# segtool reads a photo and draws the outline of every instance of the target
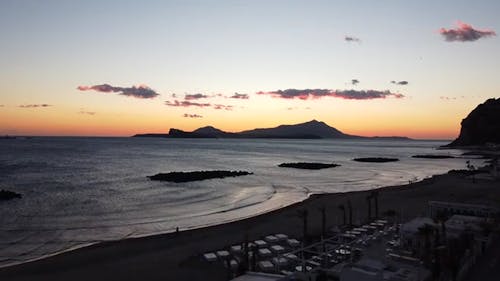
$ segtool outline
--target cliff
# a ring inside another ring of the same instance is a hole
[[[478,145],[483,145],[490,143],[500,144],[500,98],[496,99],[492,98],[479,105],[473,110],[469,114],[461,123],[461,130],[459,136],[451,143],[446,146],[450,147]]]

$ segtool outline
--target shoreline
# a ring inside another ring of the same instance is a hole
[[[420,181],[408,184],[382,187],[377,189],[339,193],[310,194],[306,199],[271,211],[246,218],[214,225],[180,231],[134,238],[102,242],[60,253],[36,260],[0,268],[0,279],[11,280],[86,280],[97,277],[110,280],[205,280],[209,279],[225,280],[225,271],[220,277],[215,269],[199,266],[199,256],[205,252],[217,250],[243,241],[246,234],[252,240],[274,233],[285,233],[293,237],[301,238],[302,224],[296,212],[305,209],[309,210],[309,234],[320,233],[320,217],[318,208],[327,207],[327,228],[341,224],[338,205],[350,200],[353,204],[353,223],[367,218],[365,196],[374,190],[379,191],[380,203],[380,214],[389,209],[396,210],[402,220],[425,213],[427,200],[435,200],[480,203],[500,204],[500,188],[493,189],[498,182],[483,180],[473,183],[468,179],[459,175],[451,175],[447,173],[426,178]]]

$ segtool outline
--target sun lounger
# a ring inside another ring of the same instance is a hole
[[[275,234],[274,236],[280,241],[284,241],[288,239],[288,235],[284,234]]]
[[[272,258],[272,263],[277,266],[281,266],[280,267],[288,265],[288,260],[286,258],[282,257],[276,257]]]
[[[287,243],[290,247],[298,247],[300,246],[300,242],[298,240],[294,239],[289,239],[288,238]]]
[[[274,246],[270,246],[272,247],[270,248],[272,252],[277,254],[282,253],[286,250],[285,249],[283,246],[277,245],[272,245]]]
[[[258,267],[264,272],[272,272],[274,270],[274,266],[272,262],[265,260],[267,261],[262,261],[258,263]]]
[[[229,257],[230,255],[231,254],[227,251],[225,250],[221,250],[216,252],[217,257],[219,257],[221,259],[225,259]]]
[[[269,243],[276,243],[278,242],[278,238],[275,236],[273,235],[269,235],[265,237],[264,240]]]
[[[209,262],[213,262],[217,260],[217,258],[216,254],[212,253],[205,253],[203,256],[205,260]]]
[[[268,257],[272,256],[272,252],[268,249],[266,248],[262,248],[258,250],[258,253],[260,257]]]
[[[255,243],[254,244],[259,248],[263,248],[267,246],[267,243],[265,241],[261,240],[257,240],[253,242]]]
[[[291,253],[287,253],[282,256],[286,257],[287,259],[294,260],[298,260],[298,259],[297,255]]]
[[[234,245],[230,247],[230,252],[234,254],[240,254],[242,252],[242,248],[241,245]]]

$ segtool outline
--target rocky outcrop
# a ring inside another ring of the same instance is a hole
[[[461,123],[461,130],[459,136],[451,143],[447,145],[448,147],[485,145],[489,143],[500,144],[500,98],[496,99],[492,98],[477,106]]]
[[[7,200],[9,200],[17,198],[21,198],[22,196],[21,194],[11,191],[2,189],[1,191],[0,189],[0,201]]]
[[[379,163],[392,162],[398,161],[400,160],[396,158],[392,158],[374,157],[369,157],[365,158],[357,158],[353,159],[354,161],[361,162]]]
[[[292,168],[303,169],[316,170],[336,167],[341,165],[330,163],[324,163],[304,162],[298,162],[296,163],[284,163],[277,165],[280,167]]]
[[[431,159],[446,159],[455,158],[454,156],[448,155],[439,155],[429,154],[425,154],[423,155],[413,155],[412,158],[416,158]]]
[[[239,176],[250,175],[254,173],[243,171],[233,171],[215,170],[213,171],[204,171],[182,172],[178,172],[160,173],[152,176],[148,176],[151,180],[164,181],[174,182],[178,183],[183,182],[198,181],[202,180],[218,178],[235,177]]]

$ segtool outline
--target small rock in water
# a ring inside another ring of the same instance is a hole
[[[215,170],[213,171],[204,171],[182,172],[178,172],[160,173],[152,176],[148,176],[151,180],[166,181],[174,182],[178,183],[183,182],[197,181],[216,178],[234,177],[253,174],[254,173],[243,171],[233,171]]]
[[[11,191],[2,189],[1,191],[0,189],[0,200],[9,200],[17,198],[21,198],[22,196],[21,194]]]

